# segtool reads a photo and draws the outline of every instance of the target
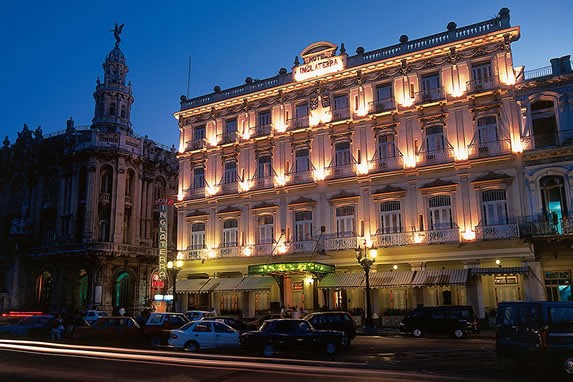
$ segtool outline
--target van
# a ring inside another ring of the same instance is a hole
[[[479,329],[475,312],[472,306],[442,306],[438,307],[416,307],[405,316],[400,324],[399,328],[401,332],[411,333],[415,337],[420,337],[426,334],[441,334],[452,335],[456,338],[461,338],[474,333],[479,333]]]
[[[557,302],[540,301],[536,302],[499,302],[496,317],[496,351],[498,356],[524,362],[541,362],[562,368],[568,374],[573,374],[573,302]]]

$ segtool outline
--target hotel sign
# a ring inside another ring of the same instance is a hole
[[[155,201],[155,205],[159,205],[159,241],[158,239],[159,247],[159,261],[158,280],[167,280],[167,268],[168,246],[168,228],[167,205],[173,205],[173,200],[171,199],[162,198]]]
[[[346,54],[334,55],[338,46],[327,42],[319,42],[311,45],[304,49],[300,55],[303,59],[303,64],[294,67],[292,73],[295,81],[301,81],[344,70],[346,66]]]

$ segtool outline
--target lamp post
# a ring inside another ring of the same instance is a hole
[[[370,287],[369,276],[370,270],[375,261],[376,256],[377,252],[376,248],[368,247],[367,248],[366,243],[363,248],[358,246],[355,250],[356,257],[358,262],[362,267],[365,273],[366,287],[366,307],[365,326],[368,328],[372,328],[373,324],[371,304],[370,295]]]
[[[173,290],[172,311],[176,313],[176,292],[177,276],[179,272],[182,268],[183,267],[182,254],[178,253],[177,257],[175,262],[171,261],[168,261],[167,266],[170,272],[173,277]]]

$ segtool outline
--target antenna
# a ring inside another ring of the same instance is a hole
[[[191,64],[191,56],[189,56],[188,71],[187,91],[186,96],[189,97],[190,87],[190,82]]]

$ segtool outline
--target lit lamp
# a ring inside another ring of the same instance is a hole
[[[177,299],[176,294],[176,290],[177,276],[183,267],[182,254],[178,253],[177,257],[175,262],[171,261],[169,261],[168,260],[167,267],[171,274],[173,278],[173,290],[172,311],[175,312],[176,310],[176,303]]]
[[[370,295],[370,287],[369,276],[370,270],[375,261],[377,253],[377,248],[367,247],[365,242],[364,247],[357,247],[355,250],[356,257],[358,262],[362,267],[365,273],[366,287],[366,303],[365,324],[366,328],[372,328],[373,326],[372,313]]]

